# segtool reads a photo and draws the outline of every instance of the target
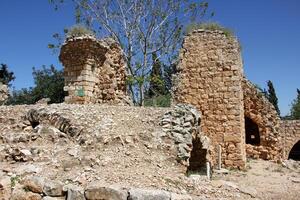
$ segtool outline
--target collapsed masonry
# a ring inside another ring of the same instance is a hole
[[[78,103],[82,104],[91,103],[101,103],[122,104],[126,104],[130,102],[127,95],[126,82],[126,65],[123,58],[122,52],[118,44],[114,40],[110,39],[98,40],[91,36],[84,36],[67,38],[61,49],[59,58],[64,67],[65,86],[64,89],[67,94],[65,98],[65,102],[72,103]]]
[[[9,94],[7,85],[5,85],[0,82],[0,105],[4,104],[7,99]]]
[[[211,159],[212,165],[216,165],[219,158],[225,167],[244,168],[245,166],[246,157],[267,159],[270,160],[279,160],[286,157],[293,146],[300,138],[300,121],[291,122],[281,121],[274,107],[254,85],[244,77],[242,61],[239,42],[236,38],[228,36],[221,31],[201,30],[194,31],[185,37],[177,68],[177,73],[174,77],[173,97],[174,103],[188,103],[194,105],[202,113],[201,124],[201,132],[210,138],[212,144]],[[221,145],[221,156],[218,156],[220,152],[219,148]]]

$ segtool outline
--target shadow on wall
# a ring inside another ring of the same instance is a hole
[[[246,140],[246,144],[256,145],[256,146],[260,145],[260,137],[258,125],[251,119],[249,117],[245,117],[245,124]]]
[[[193,147],[191,152],[191,156],[189,159],[189,166],[187,170],[187,174],[206,174],[206,166],[207,158],[206,160],[207,154],[207,149],[204,149],[201,141],[199,137],[195,137],[197,138],[193,139]]]
[[[295,160],[300,161],[300,139],[292,148],[289,154],[289,155],[288,159],[292,159]]]

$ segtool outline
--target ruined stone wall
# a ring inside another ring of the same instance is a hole
[[[71,103],[103,103],[122,104],[129,102],[126,90],[126,65],[124,61],[121,49],[116,42],[110,39],[102,40],[98,40],[89,36],[84,36],[82,37],[68,38],[63,46],[62,46],[59,58],[64,67],[65,85],[64,90],[68,93],[65,99],[66,102]]]
[[[281,156],[282,146],[280,134],[280,119],[274,107],[256,87],[251,82],[244,78],[243,82],[244,104],[245,117],[250,118],[258,127],[260,139],[260,143],[256,145],[246,144],[246,149],[247,157],[267,159],[270,160],[280,160]]]
[[[7,85],[2,85],[4,84],[0,83],[0,105],[2,105],[7,100],[8,96],[8,90]]]
[[[215,31],[197,30],[185,37],[182,49],[180,53],[180,62],[177,68],[176,78],[174,80],[173,97],[174,103],[189,103],[197,107],[202,112],[201,127],[202,132],[211,139],[214,149],[212,152],[212,164],[215,165],[217,158],[217,146],[221,144],[222,150],[222,163],[227,167],[243,168],[245,164],[245,141],[244,118],[244,111],[242,85],[243,73],[239,42],[234,37],[227,37],[222,31]]]
[[[290,152],[293,147],[300,139],[300,120],[282,120],[280,123],[280,132],[283,139],[283,157],[284,159],[288,159],[289,155]]]

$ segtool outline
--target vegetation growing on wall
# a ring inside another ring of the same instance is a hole
[[[86,27],[82,25],[77,25],[73,26],[69,29],[66,31],[66,35],[67,39],[69,37],[74,37],[87,36],[85,35],[91,36],[95,36],[95,33],[93,31]]]
[[[186,30],[186,34],[187,34],[195,30],[200,29],[215,31],[217,30],[221,31],[228,37],[232,37],[234,36],[234,32],[230,29],[223,26],[215,22],[209,22],[205,23],[192,23],[187,26]]]

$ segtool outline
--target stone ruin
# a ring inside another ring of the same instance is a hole
[[[7,99],[9,95],[8,89],[7,85],[5,85],[0,82],[0,105],[4,104]]]
[[[167,113],[162,120],[162,126],[174,139],[177,146],[178,158],[191,168],[203,167],[205,162],[209,162],[213,166],[239,168],[245,168],[246,158],[259,158],[278,161],[289,157],[289,153],[300,137],[300,121],[281,121],[273,106],[255,86],[249,81],[244,76],[240,45],[237,39],[232,36],[228,36],[221,31],[213,31],[200,29],[194,31],[185,37],[183,46],[180,52],[180,59],[174,79],[173,94],[173,104],[183,103],[195,106],[197,110],[201,112],[201,119],[194,114],[194,121],[188,121],[185,115],[178,119],[179,114],[184,112]],[[91,103],[129,104],[130,99],[127,93],[126,82],[126,66],[121,49],[117,43],[110,39],[98,40],[90,36],[81,36],[83,37],[67,38],[61,49],[59,59],[64,64],[65,85],[64,89],[67,94],[64,102],[84,104]],[[189,107],[189,112],[194,109]]]
[[[108,38],[103,40],[98,40],[91,36],[84,36],[80,37],[75,37],[67,38],[61,49],[59,58],[64,67],[64,71],[65,85],[64,90],[66,93],[65,102],[70,103],[77,103],[81,104],[92,103],[126,104],[130,102],[127,95],[126,82],[126,64],[123,58],[122,52],[118,44],[113,40]]]
[[[202,134],[206,135],[211,141],[212,148],[210,158],[213,166],[221,166],[237,168],[241,169],[245,167],[246,157],[273,160],[279,160],[288,158],[287,154],[299,140],[300,136],[300,121],[281,121],[274,107],[254,85],[244,77],[242,61],[239,42],[236,38],[228,36],[221,31],[213,31],[200,29],[194,31],[185,37],[183,47],[180,52],[179,63],[175,77],[174,75],[173,103],[186,103],[194,105],[202,114],[200,130]]]

